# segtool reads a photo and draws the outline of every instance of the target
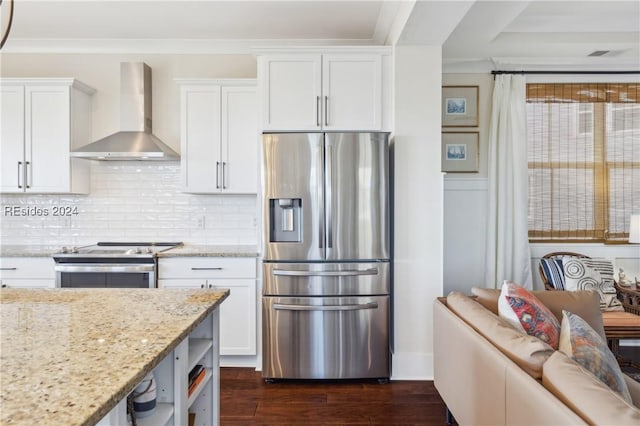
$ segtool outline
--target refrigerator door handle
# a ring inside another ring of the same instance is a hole
[[[378,302],[371,302],[363,304],[343,305],[329,305],[319,306],[309,305],[289,304],[285,304],[275,303],[272,305],[275,310],[305,311],[349,311],[371,309],[378,309]]]
[[[316,189],[317,203],[320,211],[318,225],[318,233],[319,248],[322,249],[324,245],[324,219],[325,211],[324,207],[323,190],[322,185],[316,185]],[[321,182],[322,180],[323,160],[322,152],[323,153],[322,145],[320,143],[318,146],[317,165],[318,177],[318,181]]]
[[[374,275],[378,275],[378,268],[369,268],[364,270],[353,270],[331,271],[312,271],[304,270],[300,271],[294,270],[283,270],[275,269],[272,271],[272,275],[277,276],[298,276],[302,277],[319,276],[339,276],[357,276]]]
[[[326,206],[327,228],[327,248],[329,249],[333,247],[333,222],[332,199],[332,145],[327,143],[326,152],[326,157],[325,161],[326,167],[325,183],[326,197]]]

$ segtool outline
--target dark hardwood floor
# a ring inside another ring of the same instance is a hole
[[[255,425],[422,425],[445,425],[445,406],[431,381],[393,381],[387,384],[379,384],[375,381],[277,381],[272,384],[265,384],[260,373],[251,368],[221,368],[220,390],[221,394],[221,411],[220,422],[222,426]],[[640,347],[621,347],[621,355],[634,359],[640,359]],[[638,371],[622,368],[630,374]]]
[[[393,381],[387,384],[379,384],[375,381],[277,381],[272,384],[265,384],[260,373],[250,368],[221,368],[220,388],[221,392],[221,425],[373,425],[445,425],[445,406],[431,381]]]

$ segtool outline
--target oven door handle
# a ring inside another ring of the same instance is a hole
[[[277,276],[353,276],[374,275],[378,274],[378,268],[370,268],[363,270],[354,270],[332,271],[307,271],[285,270],[274,269],[272,272],[272,275]]]
[[[146,264],[142,265],[136,264],[63,264],[54,266],[55,272],[69,272],[98,273],[103,272],[126,273],[155,272],[155,265],[151,264]]]
[[[371,303],[360,304],[338,305],[321,305],[323,306],[313,305],[285,304],[275,303],[272,305],[275,310],[306,311],[349,311],[371,309],[378,309],[378,302],[369,302]]]

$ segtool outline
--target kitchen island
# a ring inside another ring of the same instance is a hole
[[[165,417],[150,424],[187,424],[187,408],[197,406],[198,415],[210,411],[197,423],[214,424],[218,421],[219,384],[218,365],[218,306],[229,294],[229,289],[152,290],[140,289],[1,289],[0,294],[1,314],[0,333],[0,425],[56,424],[60,425],[124,424],[126,397],[149,372],[154,371],[158,384],[157,389],[158,411]],[[196,363],[206,366],[206,379],[193,395],[187,395],[187,374]]]

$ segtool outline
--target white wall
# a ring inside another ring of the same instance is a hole
[[[443,128],[444,132],[479,131],[479,171],[475,173],[445,173],[444,183],[444,294],[454,291],[469,293],[472,286],[483,286],[485,241],[487,183],[488,133],[490,118],[493,83],[492,75],[488,74],[446,74],[442,76],[444,86],[479,86],[478,112],[479,116],[479,127],[459,127]]]
[[[428,46],[396,46],[395,51],[395,128],[393,146],[395,168],[394,175],[395,206],[394,213],[394,269],[393,379],[433,379],[433,301],[442,294],[442,174],[440,170],[440,144],[441,48]]]

